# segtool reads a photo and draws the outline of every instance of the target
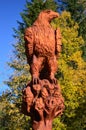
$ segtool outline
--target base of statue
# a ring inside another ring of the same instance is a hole
[[[46,120],[44,121],[45,120],[38,122],[33,122],[33,127],[32,125],[33,129],[34,130],[52,130],[52,120]]]
[[[64,100],[61,93],[60,87],[57,83],[56,85],[49,82],[49,80],[45,79],[41,80],[40,80],[38,84],[32,84],[32,82],[29,83],[23,91],[23,95],[22,110],[23,114],[30,116],[32,121],[32,129],[35,130],[52,130],[52,123],[53,119],[59,115],[61,115],[64,109]]]

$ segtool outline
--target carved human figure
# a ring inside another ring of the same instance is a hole
[[[35,84],[39,83],[39,78],[44,78],[43,76],[45,76],[45,78],[50,80],[52,83],[56,83],[56,79],[55,79],[54,75],[57,70],[57,61],[56,57],[60,56],[59,55],[59,52],[61,52],[61,44],[62,46],[61,40],[61,36],[59,27],[57,30],[55,30],[53,29],[50,24],[51,20],[52,20],[57,17],[59,17],[59,14],[56,12],[51,11],[53,10],[43,10],[39,15],[37,19],[30,28],[26,28],[24,36],[25,42],[25,46],[26,50],[27,60],[31,67],[31,71],[33,82],[33,84]],[[44,72],[41,70],[45,70],[46,71],[45,75]]]
[[[37,110],[39,114],[40,118],[40,120],[43,120],[44,118],[43,112],[44,110],[44,103],[42,98],[38,98],[35,103],[35,110]]]
[[[27,111],[29,114],[31,106],[33,102],[34,96],[32,92],[31,93],[31,88],[29,86],[23,90],[23,100],[27,107]]]
[[[47,116],[45,117],[48,119],[53,119],[54,117],[54,109],[56,108],[57,102],[55,98],[51,96],[47,98],[45,104],[45,111]]]

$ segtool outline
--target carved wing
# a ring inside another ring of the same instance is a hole
[[[61,52],[62,46],[61,37],[61,33],[60,28],[57,28],[55,31],[55,40],[56,46],[55,47],[55,51],[57,55],[58,57],[60,52]]]
[[[25,32],[24,36],[25,44],[25,52],[27,57],[27,61],[30,65],[32,61],[33,51],[33,35],[32,28],[30,27],[26,29]]]

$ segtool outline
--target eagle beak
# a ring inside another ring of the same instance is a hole
[[[59,13],[55,12],[51,12],[51,14],[49,16],[49,22],[51,22],[54,18],[58,18],[60,16]]]
[[[56,12],[54,15],[54,18],[56,18],[60,16],[59,13]]]

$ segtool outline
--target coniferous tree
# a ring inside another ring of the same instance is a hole
[[[85,43],[83,49],[82,47],[83,51],[83,57],[86,62],[86,0],[61,0],[61,2],[63,2],[62,6],[60,7],[64,7],[63,10],[66,10],[70,12],[73,19],[77,22],[78,22],[79,26],[79,30],[78,28],[79,32],[79,36],[80,34],[84,39]]]
[[[76,1],[72,0],[66,0],[67,5],[67,9],[71,14],[75,21],[77,21],[80,27],[80,36],[81,34],[86,41],[86,34],[85,36],[86,32],[85,34],[86,27],[85,22],[86,24],[86,1],[84,0],[74,0]]]
[[[0,119],[2,120],[0,126],[1,124],[0,128],[2,128],[4,130],[6,129],[11,130],[25,130],[30,129],[30,125],[31,125],[30,121],[30,117],[24,116],[21,112],[20,114],[22,99],[21,100],[22,94],[22,90],[27,83],[31,80],[31,77],[29,71],[30,68],[27,62],[25,54],[24,43],[24,29],[27,27],[31,26],[36,19],[40,11],[46,9],[50,9],[55,10],[57,9],[57,5],[55,1],[54,3],[54,0],[46,0],[48,1],[42,0],[33,0],[30,2],[26,1],[26,5],[25,10],[23,10],[22,14],[21,12],[22,22],[18,21],[18,29],[15,29],[14,27],[14,36],[16,40],[16,43],[12,46],[14,46],[14,50],[13,51],[14,55],[10,63],[7,64],[13,69],[14,73],[10,76],[9,81],[6,82],[6,83],[9,87],[10,88],[10,92],[6,92],[8,93],[2,95],[1,101],[4,103],[5,103],[5,100],[2,99],[8,99],[6,105],[4,106],[4,110],[1,114],[2,117]],[[4,120],[7,115],[6,121]],[[3,125],[3,123],[6,124],[8,125]]]

